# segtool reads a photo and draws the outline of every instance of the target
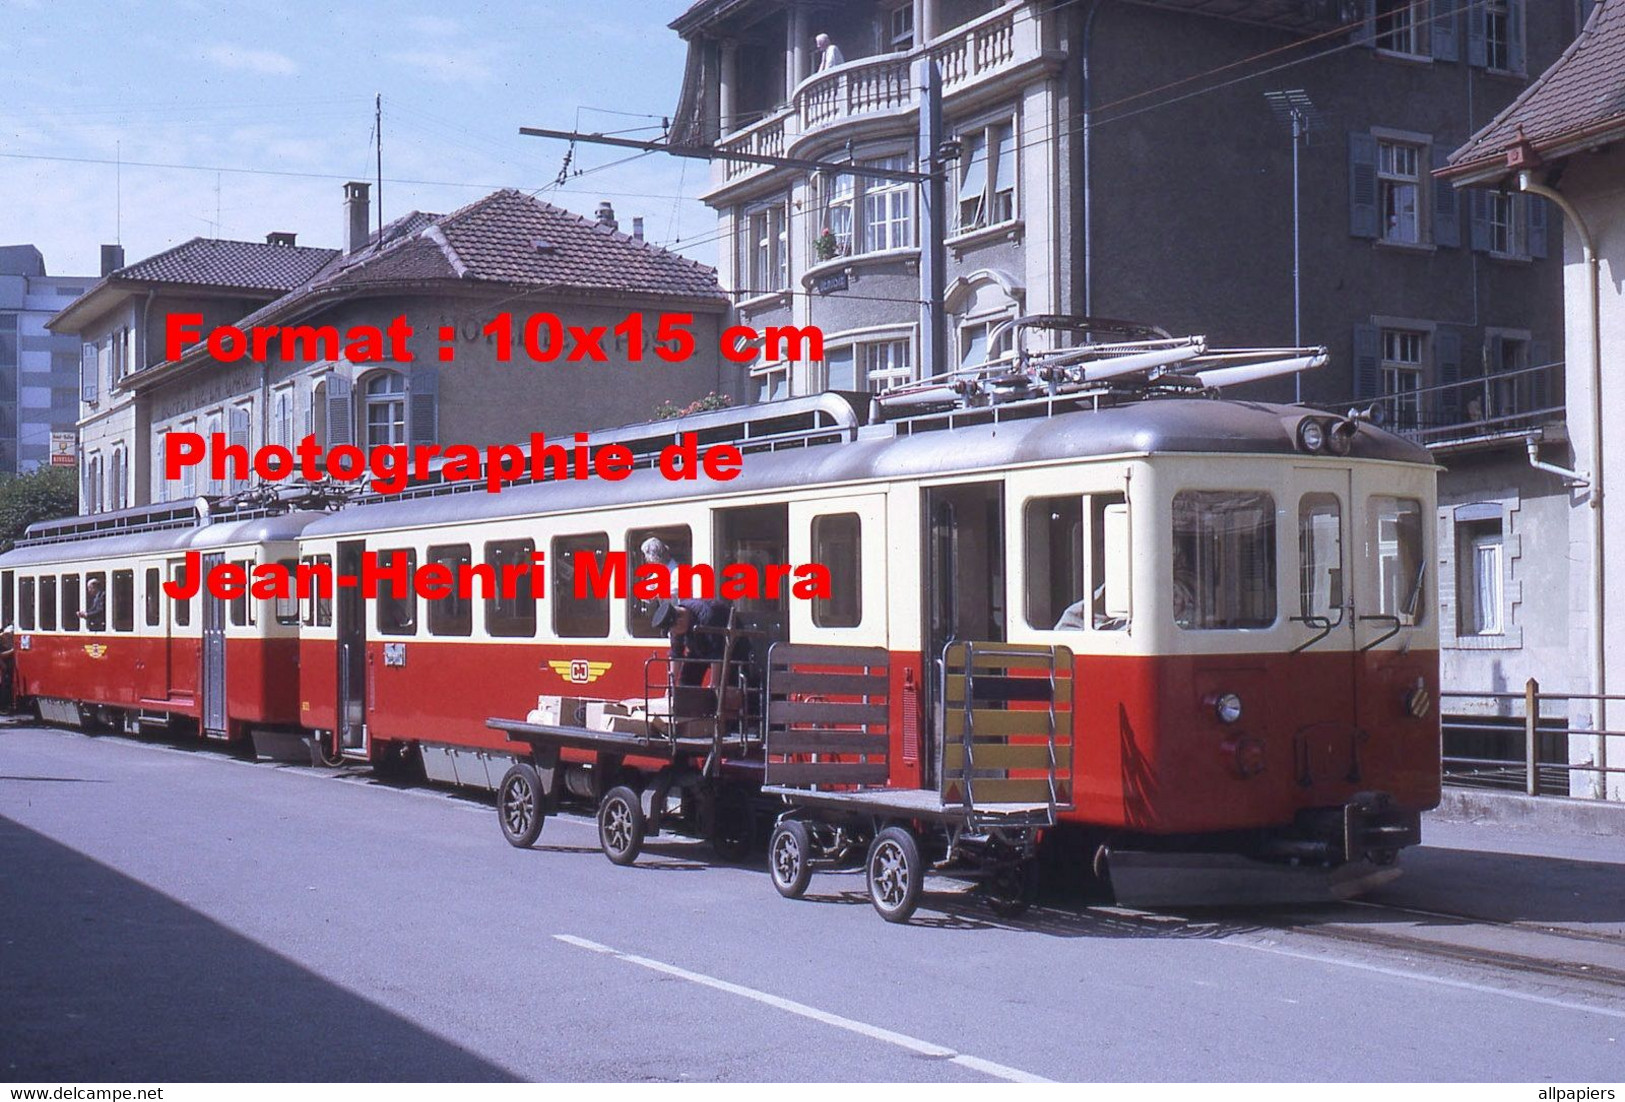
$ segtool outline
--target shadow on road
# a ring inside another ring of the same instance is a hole
[[[0,816],[0,1006],[0,1077],[12,1081],[512,1081],[512,1074],[337,985],[160,893]]]

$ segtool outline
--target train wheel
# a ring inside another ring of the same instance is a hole
[[[627,787],[618,785],[605,795],[598,811],[598,826],[601,849],[612,863],[623,866],[632,864],[639,855],[645,835],[645,820],[638,795]]]
[[[775,826],[769,845],[769,872],[775,888],[786,899],[800,899],[810,884],[812,846],[810,833],[805,823],[799,820],[782,820]]]
[[[868,891],[873,906],[887,922],[906,923],[918,907],[923,888],[924,868],[918,844],[912,833],[904,827],[892,826],[877,833],[869,848],[866,865]]]
[[[515,848],[528,848],[533,845],[541,833],[546,818],[542,802],[542,787],[539,775],[530,764],[518,763],[509,768],[499,785],[497,804],[500,825],[505,839]]]
[[[1028,910],[1036,899],[1038,884],[1038,867],[1035,860],[1025,860],[1016,865],[1003,868],[985,884],[985,891],[990,908],[998,917],[1010,919],[1018,918]]]

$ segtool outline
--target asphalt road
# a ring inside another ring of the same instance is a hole
[[[374,783],[367,775],[248,763],[214,752],[33,728],[0,728],[0,1078],[14,1081],[873,1080],[1504,1080],[1570,1084],[1625,1080],[1625,848],[1615,839],[1564,838],[1453,824],[1429,824],[1429,843],[1408,857],[1408,875],[1362,906],[1159,916],[1065,903],[1004,923],[970,900],[934,893],[909,927],[888,926],[868,907],[859,877],[817,876],[807,901],[780,900],[759,867],[712,865],[707,847],[660,841],[631,869],[608,864],[586,817],[553,817],[533,851],[504,845],[487,801]]]

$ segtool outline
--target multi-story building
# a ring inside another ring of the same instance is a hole
[[[30,471],[49,462],[52,434],[73,434],[78,416],[78,367],[80,351],[77,341],[48,331],[45,322],[94,283],[94,277],[48,276],[42,254],[32,245],[0,246],[0,476]],[[72,460],[70,452],[61,457]]]
[[[680,404],[712,393],[736,395],[738,373],[717,353],[727,304],[710,269],[619,232],[612,209],[604,203],[597,219],[585,219],[515,191],[499,191],[447,216],[411,212],[370,234],[368,184],[345,185],[345,236],[342,250],[299,248],[291,234],[272,234],[265,244],[197,239],[112,273],[51,322],[54,330],[75,334],[85,343],[81,432],[86,468],[82,509],[87,512],[236,491],[250,480],[221,479],[196,466],[168,479],[158,460],[168,431],[216,434],[252,450],[268,443],[290,446],[313,434],[321,444],[526,444],[534,431],[555,435],[648,419],[662,400]],[[356,363],[313,340],[289,346],[273,339],[264,358],[220,362],[201,341],[168,358],[163,344],[167,317],[183,313],[202,315],[201,328],[310,327],[347,335],[362,326],[382,331],[401,318],[414,330],[404,359]],[[630,337],[610,331],[636,314],[648,344],[666,313],[690,314],[695,355],[672,364],[645,349],[635,358]],[[604,358],[573,357],[544,326],[530,335],[551,357],[537,363],[525,341],[530,318],[555,316],[565,342],[572,328],[605,331],[593,344]],[[511,319],[512,341],[500,346],[492,323],[504,314]]]
[[[1443,463],[1439,581],[1448,684],[1518,685],[1529,666],[1563,667],[1567,627],[1534,609],[1533,592],[1566,584],[1562,541],[1542,525],[1567,511],[1562,481],[1530,466],[1524,443],[1530,429],[1562,439],[1560,222],[1540,199],[1509,192],[1458,193],[1431,173],[1460,142],[1516,98],[1577,32],[1579,0],[1007,0],[699,0],[671,25],[690,50],[671,141],[731,152],[917,169],[920,97],[912,66],[929,57],[940,70],[945,121],[959,155],[946,163],[947,351],[935,364],[920,364],[919,200],[913,185],[718,158],[705,199],[718,212],[721,280],[747,318],[821,326],[830,353],[821,364],[756,363],[758,396],[840,387],[872,388],[1011,354],[987,342],[1000,320],[1047,313],[1123,318],[1208,336],[1215,344],[1329,346],[1330,366],[1301,378],[1256,385],[1253,395],[1339,405],[1380,403],[1394,427],[1427,441]]]

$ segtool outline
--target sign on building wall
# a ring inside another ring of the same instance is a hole
[[[76,466],[76,434],[71,432],[52,432],[50,438],[50,450],[49,465],[54,466]]]

